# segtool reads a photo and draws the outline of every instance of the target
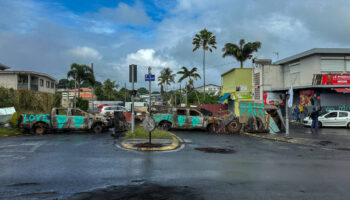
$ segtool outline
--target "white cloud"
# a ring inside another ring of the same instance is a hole
[[[83,58],[87,58],[100,60],[102,59],[102,55],[96,50],[90,47],[84,46],[77,46],[77,47],[70,49],[69,52],[73,55],[77,57]]]
[[[136,64],[140,66],[162,67],[164,68],[167,67],[172,68],[177,67],[177,65],[175,61],[171,59],[165,58],[158,55],[156,55],[156,51],[153,49],[139,49],[137,52],[128,54],[125,60],[127,64]]]

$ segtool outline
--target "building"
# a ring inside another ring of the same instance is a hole
[[[321,106],[324,110],[335,109],[343,109],[350,110],[350,48],[316,48],[282,59],[272,64],[255,60],[255,67],[253,71],[253,75],[254,99],[263,100],[265,104],[284,105],[285,94],[291,86],[293,89],[293,102],[295,105],[314,106]]]
[[[228,109],[229,111],[233,111],[234,107],[234,100],[239,99],[251,99],[253,98],[252,87],[252,73],[253,69],[251,68],[234,68],[222,74],[221,77],[222,86],[221,89],[221,96],[222,96],[219,101],[219,103],[223,103],[227,101],[228,105]]]
[[[54,94],[56,91],[56,79],[46,74],[32,71],[24,71],[6,70],[10,68],[4,65],[0,64],[0,87],[16,89],[24,89],[42,92],[45,92]]]
[[[220,93],[221,87],[217,85],[213,84],[207,84],[205,87],[205,92],[212,95],[219,95]],[[203,90],[203,86],[201,86],[194,89],[199,92],[203,92],[204,88]]]
[[[57,93],[58,92],[62,93],[61,105],[64,107],[73,107],[74,105],[74,97],[77,96],[78,98],[78,89],[57,89]],[[90,88],[80,88],[80,98],[88,100],[91,105],[92,91]],[[96,95],[93,95],[94,100],[96,100]],[[98,105],[94,105],[95,108]],[[89,107],[92,107],[90,104]]]

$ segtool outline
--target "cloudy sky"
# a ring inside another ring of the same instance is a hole
[[[237,43],[242,37],[247,41],[262,41],[262,48],[254,56],[261,58],[270,58],[276,62],[277,56],[273,53],[278,51],[280,59],[316,47],[350,47],[350,1],[336,0],[292,0],[288,1],[274,0],[247,0],[243,1],[227,0],[134,0],[127,1],[107,0],[0,0],[0,62],[11,67],[16,70],[30,70],[47,73],[59,79],[65,77],[71,63],[76,62],[82,64],[94,63],[97,79],[101,81],[109,78],[122,85],[127,82],[128,64],[137,64],[139,68],[139,81],[137,87],[146,85],[142,78],[147,66],[152,66],[155,74],[165,67],[169,67],[176,71],[182,66],[197,67],[202,76],[202,51],[193,52],[192,37],[202,29],[206,28],[217,36],[217,49],[207,56],[207,83],[220,84],[220,74],[234,67],[239,67],[239,63],[232,58],[222,58],[222,48],[225,43],[230,42]],[[244,67],[252,67],[251,61],[247,61]],[[203,81],[197,81],[196,86],[200,85]],[[179,87],[174,84],[170,88]]]

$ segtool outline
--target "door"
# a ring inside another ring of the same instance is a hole
[[[176,115],[174,116],[176,116],[174,120],[175,120],[176,128],[186,128],[188,127],[187,114],[187,109],[177,109],[176,111]]]
[[[189,128],[203,128],[204,122],[203,115],[201,113],[196,110],[190,109],[189,111],[188,124]]]
[[[81,130],[86,130],[88,127],[88,121],[87,116],[89,115],[85,112],[79,109],[71,109],[71,112],[69,116],[68,115],[69,121],[69,127],[70,129]]]
[[[348,112],[346,112],[340,111],[339,114],[339,116],[337,120],[338,120],[339,126],[347,126],[348,120]]]
[[[52,125],[53,129],[61,130],[62,129],[67,129],[69,126],[68,109],[66,108],[65,108],[56,109],[55,113],[53,113],[51,121],[52,121]]]
[[[327,126],[337,126],[337,120],[338,112],[331,112],[329,113],[324,116],[324,120],[320,121],[322,122],[322,125]]]

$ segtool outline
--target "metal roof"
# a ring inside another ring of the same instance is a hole
[[[32,71],[17,71],[13,70],[9,71],[10,70],[6,70],[4,71],[0,71],[0,74],[31,74],[35,75],[42,76],[46,77],[55,81],[56,81],[58,80],[53,77],[47,74],[43,73],[36,72]]]
[[[292,56],[282,59],[278,61],[274,62],[274,64],[282,64],[305,57],[310,56],[316,54],[350,54],[350,48],[314,48],[309,50],[308,50]]]

